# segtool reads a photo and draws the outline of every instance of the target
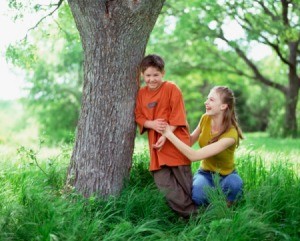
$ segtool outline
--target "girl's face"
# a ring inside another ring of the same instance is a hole
[[[142,76],[146,84],[150,90],[154,90],[158,89],[161,85],[163,81],[164,72],[162,72],[156,68],[154,67],[148,67],[142,74]]]
[[[219,115],[219,114],[223,113],[223,111],[227,108],[227,104],[224,104],[222,103],[220,95],[214,90],[211,90],[208,96],[206,102],[205,100],[206,113],[207,115],[211,115],[211,116],[215,115]]]

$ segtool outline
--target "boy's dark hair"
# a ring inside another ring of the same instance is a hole
[[[164,61],[160,56],[153,54],[152,55],[148,55],[144,57],[140,64],[140,69],[141,73],[145,73],[144,72],[147,68],[152,67],[156,68],[161,72],[165,71],[164,70],[165,65]]]

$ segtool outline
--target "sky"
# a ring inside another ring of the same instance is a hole
[[[12,22],[7,15],[7,7],[5,1],[0,1],[0,20],[1,24],[0,33],[0,49],[1,53],[0,58],[0,71],[1,75],[0,82],[0,100],[7,99],[13,99],[18,97],[22,94],[19,87],[22,85],[22,78],[13,71],[12,67],[7,64],[5,58],[5,50],[11,41],[12,42],[21,37],[20,35],[20,31],[19,27]]]
[[[7,1],[0,0],[0,21],[1,25],[0,32],[0,72],[1,76],[0,81],[0,100],[9,100],[18,98],[25,94],[22,90],[22,88],[24,85],[24,75],[22,72],[6,62],[5,53],[6,49],[10,43],[13,43],[24,38],[28,29],[33,26],[36,20],[37,16],[27,16],[22,23],[14,23],[9,15],[11,14],[7,6]]]

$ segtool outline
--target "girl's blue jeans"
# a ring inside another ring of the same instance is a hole
[[[199,169],[193,178],[192,195],[193,200],[197,206],[204,205],[208,204],[208,198],[207,193],[211,188],[215,188],[216,184],[215,181],[217,180],[223,192],[226,196],[228,201],[232,202],[238,199],[238,197],[242,195],[243,182],[239,175],[234,171],[228,175],[221,175],[217,173],[206,171]],[[215,176],[218,175],[218,177]]]

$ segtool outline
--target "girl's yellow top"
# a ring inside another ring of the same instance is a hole
[[[236,143],[238,142],[238,133],[234,126],[233,126],[219,138],[233,138],[236,142],[231,146],[220,153],[216,155],[209,158],[203,160],[201,164],[201,169],[208,171],[217,172],[223,175],[227,175],[231,173],[235,168],[234,159],[234,155],[236,147]],[[200,119],[199,125],[201,132],[198,141],[200,147],[205,147],[208,143],[214,136],[211,131],[211,117],[205,114]]]

